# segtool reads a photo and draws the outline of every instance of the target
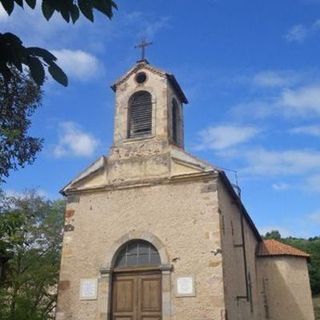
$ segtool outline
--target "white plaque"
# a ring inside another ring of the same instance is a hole
[[[97,279],[81,279],[80,284],[80,299],[83,300],[93,300],[97,299]]]
[[[187,296],[195,296],[194,279],[194,278],[190,276],[185,276],[187,277],[181,277],[177,278],[176,283],[176,290],[177,296],[182,296],[180,297]]]

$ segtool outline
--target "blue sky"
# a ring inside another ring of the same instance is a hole
[[[320,0],[272,0],[268,1],[246,0],[177,0],[173,1],[163,0],[117,0],[119,8],[111,22],[97,13],[94,25],[84,19],[75,25],[68,25],[56,14],[48,24],[38,11],[17,9],[10,18],[0,8],[0,31],[15,31],[28,46],[42,46],[52,50],[69,76],[70,84],[67,89],[48,79],[44,89],[43,105],[33,116],[31,134],[45,138],[44,148],[33,165],[12,173],[3,188],[9,193],[19,193],[28,188],[36,188],[43,194],[51,198],[57,198],[59,189],[99,156],[106,153],[112,141],[114,95],[110,88],[112,83],[136,62],[139,52],[132,47],[144,36],[155,43],[147,51],[148,61],[175,74],[190,102],[185,108],[185,138],[188,151],[220,167],[237,171],[244,204],[261,232],[277,228],[284,235],[311,237],[320,234],[320,67]],[[227,171],[231,180],[235,179],[232,171]]]

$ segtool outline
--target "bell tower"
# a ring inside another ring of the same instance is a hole
[[[117,185],[124,186],[136,184],[143,185],[147,183],[155,183],[155,181],[167,181],[173,177],[194,174],[202,174],[204,170],[212,170],[210,165],[199,160],[184,151],[184,127],[183,106],[189,102],[173,74],[166,72],[151,65],[144,57],[144,53],[142,50],[142,57],[132,68],[114,83],[111,87],[115,94],[114,129],[113,141],[107,156],[102,156],[98,159],[62,190],[64,191],[87,188],[113,188]]]
[[[183,104],[189,103],[188,102],[181,88],[173,75],[154,67],[150,65],[146,59],[142,59],[137,62],[132,69],[128,71],[125,75],[115,82],[112,88],[116,94],[114,128],[114,135],[113,148],[140,149],[142,144],[163,149],[171,145],[184,149],[184,143]]]

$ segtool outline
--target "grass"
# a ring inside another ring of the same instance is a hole
[[[315,313],[315,320],[320,320],[320,295],[313,297],[313,301]]]

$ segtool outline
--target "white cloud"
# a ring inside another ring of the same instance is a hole
[[[310,220],[318,224],[320,224],[320,211],[313,213],[309,215]]]
[[[263,71],[258,73],[254,75],[253,80],[253,84],[263,87],[284,87],[289,86],[297,82],[298,78],[299,78],[298,75],[292,72],[288,71],[273,71],[269,70],[267,71]]]
[[[304,188],[311,191],[315,192],[320,193],[320,174],[315,174],[311,176],[309,176],[306,180],[306,182]]]
[[[168,17],[161,17],[158,19],[153,20],[155,21],[146,22],[144,28],[143,26],[143,30],[139,35],[139,36],[149,38],[147,39],[152,39],[159,31],[168,27],[169,25],[170,18]]]
[[[80,156],[89,157],[93,155],[96,150],[97,146],[99,145],[99,141],[95,137],[89,133],[84,132],[76,123],[72,122],[62,122],[59,126],[61,132],[58,143],[53,150],[54,156],[58,158],[66,156]]]
[[[139,39],[142,37],[152,38],[158,33],[169,26],[170,17],[162,16],[158,14],[149,14],[144,12],[119,10],[114,12],[115,16],[111,22],[104,16],[97,11],[94,12],[95,20],[94,25],[82,16],[74,25],[65,22],[59,13],[55,13],[48,23],[43,16],[41,9],[41,5],[37,5],[33,11],[27,5],[23,10],[19,8],[13,12],[9,19],[5,21],[0,21],[0,26],[6,28],[6,30],[19,35],[26,46],[38,46],[47,48],[55,44],[55,49],[78,47],[82,47],[92,52],[96,52],[105,53],[106,49],[116,40],[128,36],[132,39],[133,33]],[[124,57],[133,52],[129,51],[125,51]]]
[[[68,76],[81,81],[86,81],[90,80],[98,75],[100,75],[103,70],[103,66],[101,62],[97,58],[91,54],[80,50],[73,50],[64,49],[60,50],[51,50],[52,54],[56,56],[58,60],[57,62],[65,72]]]
[[[248,141],[254,137],[254,136],[260,131],[253,127],[245,126],[221,125],[222,126],[209,127],[203,130],[199,134],[201,140],[200,144],[195,149],[202,150],[209,149],[220,150],[232,147],[239,144],[244,143]]]
[[[8,19],[8,15],[6,11],[4,9],[1,3],[0,4],[0,21],[4,21]]]
[[[303,43],[306,39],[307,38],[315,34],[320,31],[320,21],[319,19],[310,25],[297,24],[290,28],[290,29],[284,37],[285,37],[286,41],[290,42]]]
[[[249,116],[257,119],[283,115],[287,117],[295,117],[299,116],[309,117],[320,116],[320,85],[318,82],[313,84],[301,86],[289,89],[283,88],[279,88],[278,92],[266,96],[263,91],[260,94],[261,98],[257,98],[247,102],[236,105],[231,109],[232,114],[238,117]]]
[[[272,184],[272,188],[277,191],[283,191],[288,189],[289,187],[289,185],[285,183],[281,182],[280,183],[276,183]]]
[[[246,151],[242,151],[241,154],[247,163],[247,166],[241,170],[242,173],[256,175],[262,175],[266,176],[271,175],[300,175],[316,171],[320,171],[320,151],[296,150],[272,151],[261,148],[259,149],[253,149]],[[319,183],[320,181],[320,175],[319,177]]]
[[[169,27],[170,25],[170,17],[166,16],[162,16],[156,17],[152,15],[139,11],[134,11],[129,13],[125,13],[123,17],[124,19],[123,21],[126,26],[130,28],[138,28],[136,33],[138,38],[142,38],[153,39],[156,34],[160,31]]]
[[[289,42],[299,42],[299,43],[303,42],[308,35],[309,30],[308,29],[308,28],[301,24],[300,24],[292,27],[285,36],[285,39]]]
[[[289,110],[296,112],[300,114],[311,113],[309,112],[320,114],[320,85],[314,85],[310,86],[301,87],[295,90],[291,89],[284,90],[281,95],[277,104],[285,106]]]
[[[303,134],[310,135],[318,137],[320,137],[320,126],[303,126],[299,127],[295,127],[288,131],[291,133],[296,134]]]
[[[267,97],[267,98],[254,99],[250,101],[236,104],[231,109],[230,113],[238,119],[242,119],[245,117],[256,119],[264,119],[278,114],[279,112],[277,109],[274,98],[272,96],[271,98]]]
[[[41,9],[41,5],[37,5],[35,9],[31,9],[29,6],[25,5],[23,9],[17,6],[12,13],[9,18],[3,19],[0,18],[0,23],[2,28],[9,32],[12,32],[18,35],[26,46],[42,46],[46,47],[52,43],[58,44],[56,43],[64,42],[66,38],[70,39],[70,29],[75,29],[74,26],[71,26],[63,21],[57,13],[53,15],[49,22],[44,18]],[[62,33],[64,36],[60,37]],[[67,43],[71,43],[68,40]]]

